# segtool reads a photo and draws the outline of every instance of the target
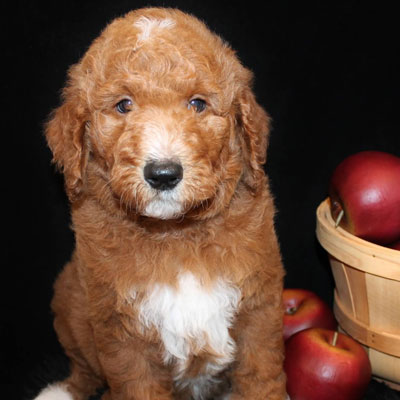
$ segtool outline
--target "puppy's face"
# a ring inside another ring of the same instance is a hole
[[[148,9],[131,13],[122,19],[114,21],[93,44],[81,61],[70,70],[70,82],[64,92],[65,102],[56,112],[47,129],[47,137],[55,159],[64,168],[67,190],[72,200],[85,191],[90,190],[100,199],[109,194],[127,211],[159,219],[172,219],[187,215],[196,216],[215,213],[228,204],[240,180],[253,189],[257,186],[265,152],[268,118],[254,100],[249,88],[251,74],[240,65],[230,48],[196,19],[174,10]],[[91,185],[86,183],[101,180],[103,184]]]

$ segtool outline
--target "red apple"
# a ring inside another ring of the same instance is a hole
[[[284,366],[287,377],[287,391],[291,400],[357,400],[362,399],[371,378],[371,366],[367,354],[362,346],[349,336],[331,330],[312,328],[300,332],[290,338],[286,343],[286,355]]]
[[[364,151],[352,155],[343,160],[336,168],[332,175],[329,187],[329,196],[331,200],[331,210],[334,221],[338,220],[341,211],[343,216],[340,221],[340,226],[349,232],[365,240],[379,244],[386,244],[395,242],[400,239],[400,157],[388,153],[376,151]]]
[[[332,311],[325,302],[314,293],[310,291],[302,289],[283,289],[283,295],[284,315],[283,319],[284,339],[285,341],[291,336],[299,331],[313,327],[325,328],[336,330],[337,324]]]
[[[389,247],[393,249],[398,250],[400,251],[400,239],[399,241],[392,244],[387,247]]]

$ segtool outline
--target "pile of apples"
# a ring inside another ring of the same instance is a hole
[[[350,337],[342,333],[337,332],[337,324],[332,311],[324,301],[313,292],[301,289],[284,289],[283,294],[284,315],[283,319],[285,348],[285,358],[284,367],[287,377],[287,392],[291,400],[361,400],[371,379],[371,365],[366,352],[360,344]]]
[[[371,365],[366,352],[360,344],[350,337],[337,331],[337,324],[332,311],[317,295],[309,291],[300,289],[285,289],[283,293],[283,302],[285,312],[283,322],[286,353],[284,366],[287,377],[287,391],[291,400],[361,400],[371,378]],[[341,227],[359,238],[400,251],[400,158],[388,153],[377,151],[364,151],[352,155],[343,160],[334,170],[329,185],[329,192],[331,213],[336,225]]]

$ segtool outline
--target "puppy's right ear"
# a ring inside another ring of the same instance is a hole
[[[64,174],[66,191],[70,201],[74,201],[80,194],[82,190],[84,178],[84,172],[86,167],[88,155],[88,150],[85,144],[85,133],[87,122],[87,113],[82,100],[81,91],[78,85],[77,75],[79,66],[73,66],[69,72],[69,80],[67,85],[62,94],[63,102],[61,106],[52,112],[45,128],[45,135],[49,146],[53,154],[53,161]]]

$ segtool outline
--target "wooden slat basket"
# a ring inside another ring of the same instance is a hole
[[[395,250],[376,245],[356,237],[340,228],[336,228],[330,212],[329,198],[320,204],[317,210],[317,237],[320,243],[329,254],[330,262],[335,282],[334,307],[334,312],[341,329],[358,341],[366,348],[371,362],[373,375],[390,382],[398,389],[400,382],[400,251]]]

